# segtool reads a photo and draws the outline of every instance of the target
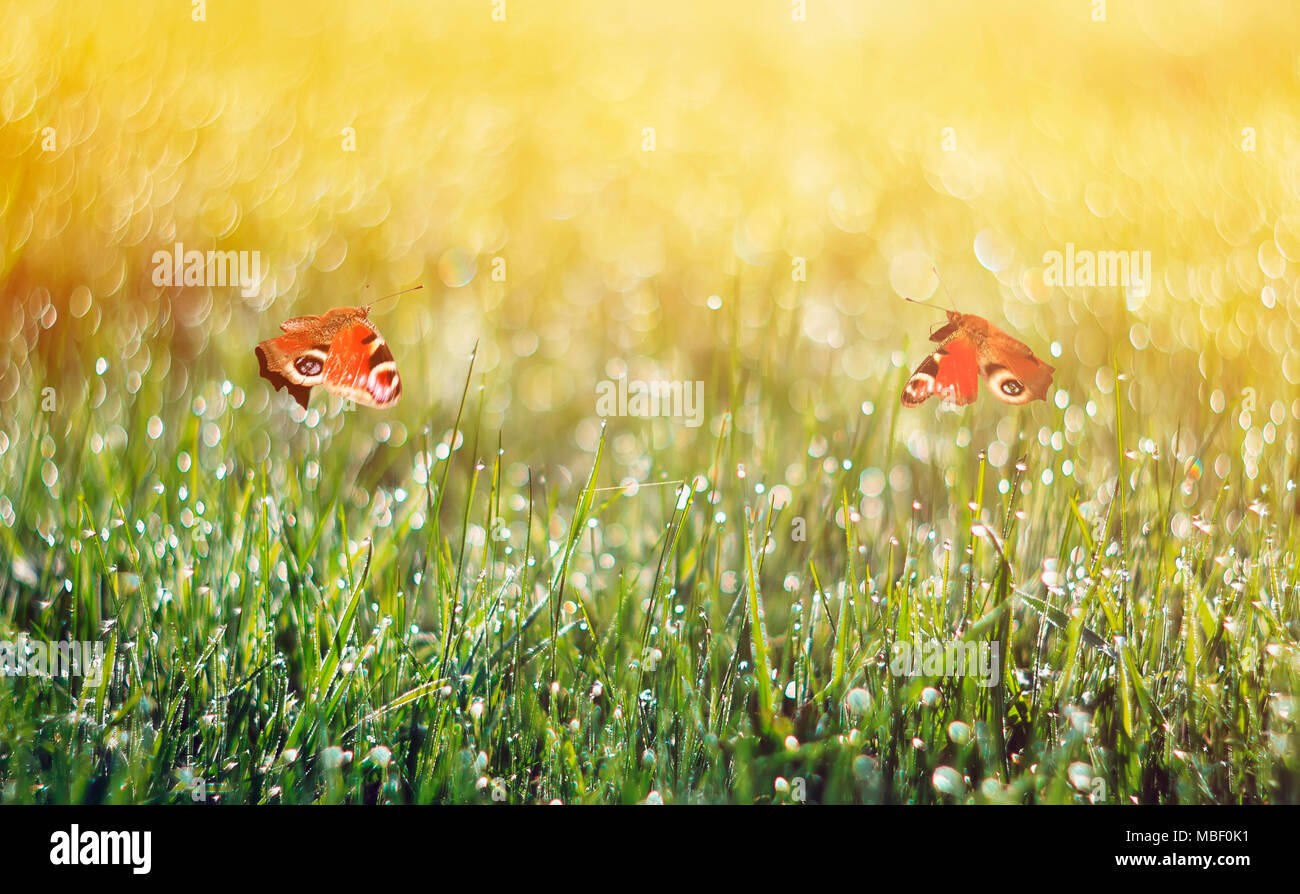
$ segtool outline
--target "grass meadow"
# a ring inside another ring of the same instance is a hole
[[[162,7],[128,20],[108,4],[34,3],[0,10],[0,641],[99,642],[108,671],[100,677],[0,676],[0,803],[1081,804],[1295,803],[1299,800],[1300,444],[1300,205],[1297,21],[1280,8],[1160,3],[1094,18],[1088,4],[807,4],[669,4],[676,16],[575,1],[496,14],[488,1],[433,10],[398,2],[371,16],[342,5]],[[306,411],[258,377],[253,347],[286,319],[420,285],[371,313],[399,364],[404,396],[393,410],[359,409],[317,388]],[[982,394],[959,412],[898,402],[946,305],[987,316],[1057,368],[1049,400],[1015,408]],[[158,285],[155,252],[188,248],[260,252],[264,274],[248,295],[229,285]],[[598,389],[620,379],[700,384],[700,415],[601,415]],[[1052,283],[1047,253],[1150,252],[1149,281]],[[896,657],[916,642],[992,655],[991,674],[897,673]]]

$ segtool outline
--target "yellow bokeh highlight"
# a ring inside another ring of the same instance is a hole
[[[410,426],[458,396],[466,355],[479,342],[478,369],[493,382],[486,422],[509,427],[569,444],[610,364],[717,384],[735,355],[800,414],[823,402],[848,415],[913,363],[937,314],[899,301],[902,292],[985,315],[1050,356],[1075,403],[1108,395],[1111,364],[1129,374],[1128,400],[1152,426],[1212,416],[1215,391],[1231,413],[1241,388],[1255,388],[1264,408],[1246,428],[1280,415],[1293,439],[1300,382],[1300,309],[1294,287],[1300,252],[1299,20],[1286,4],[1183,3],[1100,4],[1085,2],[892,4],[838,0],[638,4],[477,0],[452,3],[12,3],[0,10],[0,336],[0,401],[16,400],[37,380],[83,381],[104,337],[131,371],[171,377],[164,399],[184,405],[205,382],[229,379],[254,394],[251,346],[287,316],[358,302],[421,282],[427,287],[379,319],[403,368]],[[177,243],[200,250],[259,251],[269,272],[257,291],[154,286],[152,255]],[[1068,246],[1090,252],[1150,252],[1150,289],[1045,283],[1045,256]]]

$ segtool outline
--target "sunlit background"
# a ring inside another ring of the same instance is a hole
[[[473,347],[478,345],[471,413],[508,448],[512,484],[523,484],[528,466],[581,476],[599,436],[595,383],[621,376],[705,382],[707,424],[697,430],[665,420],[613,420],[607,484],[684,477],[676,449],[701,444],[729,423],[761,447],[760,481],[797,487],[822,464],[861,469],[860,504],[869,517],[910,496],[915,476],[981,449],[1006,477],[1026,442],[1045,453],[1030,475],[1096,487],[1115,471],[1116,373],[1130,452],[1171,453],[1188,472],[1183,529],[1228,478],[1285,488],[1300,414],[1300,312],[1292,263],[1300,262],[1300,27],[1283,2],[897,4],[830,0],[696,3],[520,2],[266,4],[169,2],[151,5],[16,2],[0,9],[0,438],[20,440],[52,399],[43,480],[57,498],[73,420],[91,413],[89,451],[152,457],[193,439],[203,468],[255,467],[305,456],[363,458],[450,430]],[[259,378],[252,348],[289,316],[364,302],[422,282],[426,288],[375,310],[400,365],[405,391],[397,410],[348,412],[318,391],[307,414]],[[897,392],[941,312],[900,301],[902,294],[988,316],[1058,367],[1051,401],[1014,412],[983,396],[963,415],[897,410]],[[152,256],[181,242],[187,249],[259,251],[266,276],[250,298],[233,288],[154,286]],[[1152,288],[1048,286],[1043,255],[1066,248],[1151,253]]]

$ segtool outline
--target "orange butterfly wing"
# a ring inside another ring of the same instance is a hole
[[[1029,347],[998,329],[982,317],[948,311],[948,322],[930,336],[942,346],[921,362],[909,380],[900,399],[905,407],[916,407],[936,393],[953,406],[963,406],[975,402],[979,376],[984,376],[991,392],[1001,401],[1015,405],[1046,398],[1052,383],[1054,368],[1036,357]]]
[[[260,342],[256,349],[260,375],[268,380],[276,391],[283,387],[305,409],[308,403],[311,388],[323,383],[323,370],[329,345],[318,344],[310,331],[285,329],[289,334]]]
[[[328,390],[363,405],[379,408],[395,405],[401,394],[401,382],[392,353],[378,332],[365,321],[357,321],[346,326],[337,333],[331,341],[324,365],[322,385]]]
[[[950,338],[938,349],[925,358],[908,380],[901,399],[904,406],[915,407],[937,393],[945,401],[957,406],[972,404],[977,397],[979,366],[978,353],[973,343],[967,338],[959,334]]]
[[[1046,400],[1053,379],[1054,367],[1037,358],[1029,347],[994,327],[990,327],[993,331],[986,343],[984,353],[980,360],[980,371],[985,377],[991,393],[1000,400],[1013,405],[1025,404],[1035,400]]]
[[[958,335],[946,343],[940,350],[941,358],[938,362],[938,371],[936,377],[936,392],[960,407],[973,403],[977,397],[978,376],[979,368],[976,349],[969,340]]]

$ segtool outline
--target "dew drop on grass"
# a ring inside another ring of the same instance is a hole
[[[1089,764],[1077,761],[1069,765],[1067,773],[1070,782],[1078,791],[1089,792],[1093,789],[1093,780],[1096,774],[1094,768]]]
[[[330,746],[322,750],[320,757],[323,768],[328,771],[339,769],[345,762],[344,756],[345,752],[337,746]]]
[[[871,709],[871,696],[867,689],[855,687],[846,694],[845,701],[845,706],[849,713],[859,717],[865,714]]]
[[[971,738],[971,729],[967,724],[961,721],[954,721],[949,724],[947,731],[950,741],[959,746],[967,744]]]
[[[1053,558],[1048,558],[1043,560],[1043,564],[1040,578],[1044,586],[1052,590],[1058,589],[1063,584],[1063,577],[1059,570],[1059,564],[1057,559]]]
[[[936,768],[932,776],[934,788],[944,794],[954,796],[965,792],[965,782],[961,774],[951,767],[946,765]]]

